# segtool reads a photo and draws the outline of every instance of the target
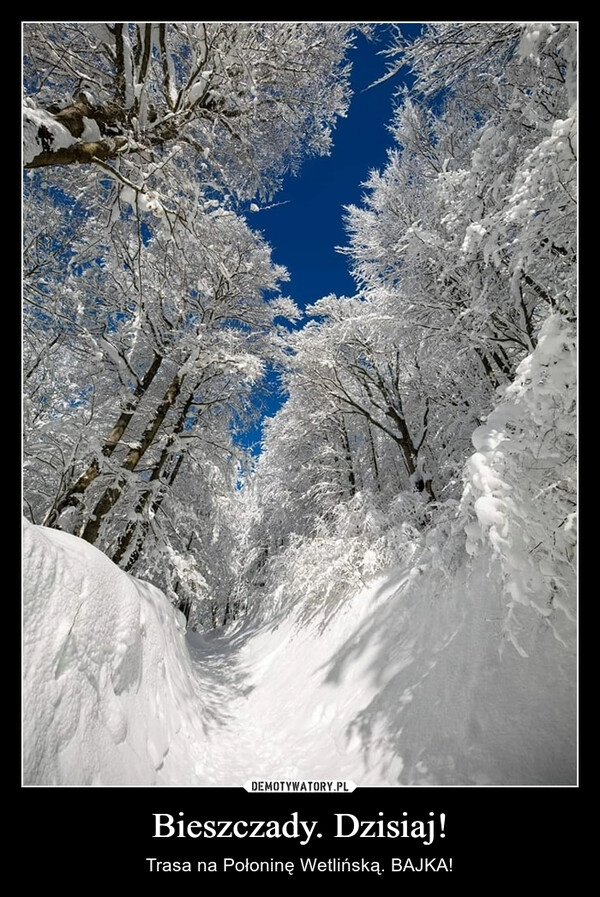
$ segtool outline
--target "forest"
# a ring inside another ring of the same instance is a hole
[[[291,613],[304,622],[342,614],[349,592],[406,563],[437,582],[437,593],[483,563],[498,592],[496,650],[529,656],[531,627],[542,627],[571,657],[576,636],[577,384],[577,29],[574,23],[427,23],[417,39],[407,39],[400,24],[387,23],[383,48],[386,79],[408,65],[415,83],[399,91],[390,112],[390,146],[385,167],[370,172],[360,204],[346,206],[344,255],[356,287],[352,296],[325,295],[304,309],[297,306],[286,269],[272,260],[272,248],[252,223],[253,205],[273,201],[290,171],[301,177],[303,160],[330,152],[337,119],[348,114],[353,45],[375,35],[369,23],[25,23],[23,27],[23,404],[24,516],[30,524],[78,537],[98,549],[122,570],[162,591],[183,614],[193,635]],[[243,435],[258,422],[263,426],[260,450],[252,452]],[[272,391],[277,390],[276,409],[266,414]]]

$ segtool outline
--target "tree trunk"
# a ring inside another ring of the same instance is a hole
[[[139,498],[135,511],[136,519],[129,522],[125,531],[118,540],[117,547],[111,560],[119,565],[128,550],[134,537],[137,536],[135,547],[129,555],[123,569],[130,571],[139,558],[150,524],[150,517],[155,515],[165,497],[164,491],[157,497],[152,489],[146,489]],[[167,444],[152,471],[149,482],[152,483],[158,481],[168,459],[171,455],[170,448],[177,437],[183,429],[190,408],[193,402],[193,392],[183,408]],[[183,463],[184,453],[181,452],[174,467],[169,476],[166,485],[171,488]],[[154,499],[149,512],[145,520],[141,521],[141,516],[145,511],[150,500],[154,495]]]
[[[339,428],[344,454],[344,458],[349,486],[350,497],[356,496],[356,477],[353,462],[349,438],[343,415],[339,415],[337,422]]]
[[[178,398],[185,375],[177,374],[168,388],[151,421],[144,432],[140,441],[131,448],[121,467],[123,471],[133,472],[152,443],[168,412]],[[91,515],[80,534],[81,537],[93,545],[97,540],[102,522],[117,502],[125,485],[125,479],[121,477],[113,486],[107,488],[97,503]]]
[[[133,397],[121,413],[116,423],[111,430],[101,449],[101,454],[105,457],[110,457],[122,438],[142,398],[149,388],[162,364],[163,358],[155,353],[152,363],[139,383],[133,393]],[[54,528],[59,528],[59,519],[63,511],[76,503],[101,472],[100,458],[93,458],[88,467],[66,491],[56,500],[53,507],[46,516],[43,525]]]
[[[396,424],[401,435],[399,437],[393,436],[394,440],[401,450],[406,469],[410,477],[414,479],[416,487],[419,491],[426,491],[431,501],[435,501],[436,499],[431,482],[431,478],[419,473],[417,468],[418,450],[415,446],[409,431],[404,415],[399,413],[395,408],[390,407],[386,413]]]
[[[380,476],[375,444],[370,422],[367,418],[366,422],[366,426],[373,468],[373,473],[376,490],[377,492],[381,492]]]

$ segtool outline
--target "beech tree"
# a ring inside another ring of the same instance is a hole
[[[393,133],[398,147],[391,151],[387,169],[370,177],[363,207],[347,209],[350,244],[347,250],[358,282],[369,296],[387,294],[387,310],[401,320],[402,345],[419,344],[419,367],[438,415],[436,433],[460,413],[475,423],[493,407],[498,389],[509,385],[521,360],[536,347],[540,328],[550,313],[560,313],[567,323],[574,321],[576,228],[575,79],[575,27],[567,24],[480,24],[431,26],[420,40],[395,48],[416,72],[415,98],[403,97],[394,117]],[[417,99],[441,93],[437,113]],[[435,397],[441,393],[449,416]]]
[[[493,544],[511,601],[507,633],[516,640],[519,601],[526,603],[536,575],[548,581],[548,608],[560,601],[568,617],[573,584],[574,424],[573,386],[577,274],[576,263],[576,26],[571,23],[451,23],[428,26],[416,41],[404,42],[400,29],[390,50],[390,78],[400,65],[411,65],[415,86],[399,94],[390,129],[395,140],[384,169],[370,173],[361,205],[346,208],[348,244],[345,248],[358,289],[355,297],[326,297],[309,309],[316,320],[291,337],[288,388],[293,402],[285,412],[286,449],[276,448],[277,417],[268,430],[265,457],[258,460],[257,485],[277,456],[285,458],[295,431],[299,454],[317,477],[320,440],[322,480],[334,485],[326,464],[328,437],[316,409],[326,408],[331,421],[343,417],[348,438],[336,457],[350,459],[355,496],[339,495],[337,508],[309,505],[310,488],[305,489],[306,533],[320,532],[335,518],[338,533],[348,534],[348,520],[354,520],[376,545],[379,537],[367,524],[383,498],[412,525],[426,531],[461,509],[455,525],[467,529],[469,549],[487,538]],[[310,453],[300,453],[308,418],[315,426]],[[277,486],[272,477],[262,483],[270,506]],[[516,577],[516,566],[527,551],[536,553]],[[350,539],[346,559],[362,557]],[[534,491],[545,506],[543,513],[532,505]],[[286,507],[284,486],[279,485],[280,506]],[[293,424],[293,408],[306,416]],[[278,567],[271,548],[267,566]],[[267,580],[265,564],[255,576]],[[289,475],[281,464],[282,481]]]
[[[128,269],[119,272],[109,256],[82,279],[78,264],[66,280],[63,298],[71,291],[80,297],[93,296],[86,304],[112,305],[112,324],[98,313],[95,329],[85,314],[81,331],[68,334],[72,362],[90,393],[84,403],[69,399],[72,406],[84,404],[88,418],[85,439],[75,433],[69,464],[70,476],[63,463],[55,459],[60,474],[54,495],[40,522],[64,527],[109,550],[117,560],[123,559],[132,537],[134,519],[156,513],[157,482],[173,481],[181,466],[172,462],[189,442],[190,431],[199,429],[202,416],[220,413],[230,424],[234,410],[241,411],[249,387],[262,375],[264,360],[276,352],[273,319],[292,306],[277,300],[278,286],[286,272],[270,263],[270,251],[239,216],[210,202],[188,227],[187,241],[177,243],[157,236],[146,246],[133,246],[143,256],[140,264],[133,254]],[[63,455],[68,444],[64,417],[45,393],[39,415]],[[38,301],[28,315],[31,330],[46,329]],[[219,428],[223,450],[232,451],[226,425]],[[122,256],[127,253],[128,227],[123,228]],[[115,292],[123,299],[119,311],[114,300]],[[116,514],[117,502],[129,509]],[[111,536],[124,524],[126,532]],[[55,392],[59,380],[47,385]]]
[[[328,153],[335,118],[346,113],[349,95],[346,53],[353,40],[350,26],[333,23],[28,23],[24,24],[24,255],[26,410],[25,443],[25,511],[35,522],[68,530],[99,546],[124,568],[150,574],[179,598],[191,586],[190,563],[209,591],[225,581],[216,561],[211,528],[223,530],[223,493],[234,488],[239,454],[232,439],[233,424],[248,408],[250,391],[279,352],[277,318],[297,315],[293,302],[279,296],[287,272],[271,262],[269,246],[248,227],[244,215],[249,200],[271,196],[286,171],[296,171],[304,155]],[[190,477],[205,489],[189,487]]]
[[[150,202],[151,191],[184,170],[196,173],[206,183],[248,197],[274,188],[285,171],[295,168],[307,152],[324,153],[331,147],[330,130],[337,116],[346,112],[348,99],[347,68],[343,58],[352,40],[348,26],[334,23],[24,23],[26,105],[24,162],[27,167],[106,163]],[[172,191],[161,196],[163,202],[174,201]]]

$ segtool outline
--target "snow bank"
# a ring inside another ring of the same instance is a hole
[[[195,782],[200,769],[202,737],[197,738],[202,697],[185,648],[182,621],[161,592],[124,574],[98,550],[74,536],[24,523],[24,784],[116,785],[185,784]]]

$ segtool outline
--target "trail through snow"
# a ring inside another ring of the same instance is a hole
[[[159,590],[122,572],[101,553],[76,537],[25,523],[24,548],[24,784],[153,785],[241,785],[250,779],[349,779],[360,785],[571,784],[575,783],[575,654],[558,641],[545,621],[533,612],[522,614],[522,641],[529,657],[520,656],[510,645],[500,654],[503,602],[484,565],[459,568],[450,579],[412,563],[390,571],[352,595],[326,619],[323,612],[283,611],[267,623],[250,617],[227,630],[185,635],[182,618]]]
[[[376,758],[366,756],[360,733],[352,731],[352,721],[374,698],[378,690],[376,678],[368,670],[377,666],[378,641],[366,644],[339,682],[331,671],[332,652],[348,641],[357,646],[361,637],[353,632],[357,622],[346,609],[334,633],[322,632],[313,623],[306,632],[295,620],[287,620],[252,631],[241,627],[237,634],[228,637],[213,633],[189,636],[193,661],[201,680],[206,676],[207,662],[228,669],[236,665],[238,676],[222,699],[230,705],[231,721],[224,732],[215,732],[211,751],[213,766],[211,773],[215,780],[243,782],[250,778],[315,779],[352,779],[358,777],[363,784],[379,784],[400,771],[401,763],[380,750]],[[372,593],[371,589],[357,597],[367,603]],[[395,588],[393,580],[381,593],[382,597]]]

